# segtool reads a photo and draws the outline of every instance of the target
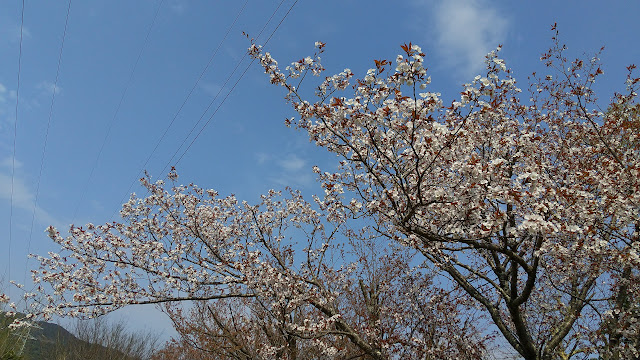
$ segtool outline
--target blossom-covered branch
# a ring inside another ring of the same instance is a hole
[[[318,57],[296,63],[295,73],[281,70],[271,55],[255,44],[248,51],[261,62],[272,83],[287,88],[287,98],[300,118],[287,120],[287,124],[307,131],[312,142],[343,158],[335,174],[315,169],[327,193],[325,201],[337,213],[346,208],[376,221],[378,233],[418,251],[480,306],[507,342],[525,359],[569,358],[595,353],[617,359],[623,354],[638,356],[639,311],[637,305],[640,293],[640,244],[638,230],[640,206],[640,121],[637,91],[640,81],[629,68],[626,92],[614,95],[606,110],[601,110],[592,85],[603,72],[598,58],[568,60],[555,35],[553,47],[541,57],[547,67],[543,75],[533,74],[528,93],[521,90],[497,50],[486,56],[487,71],[462,87],[460,98],[445,104],[438,92],[429,91],[430,81],[420,47],[408,43],[394,61],[376,60],[374,67],[358,80],[349,68],[318,83],[315,101],[310,101],[292,85],[300,72],[323,70]],[[347,201],[343,192],[355,198]]]
[[[241,353],[256,359],[310,358],[309,352],[317,354],[317,359],[357,356],[384,359],[395,355],[399,349],[408,354],[430,353],[455,357],[464,352],[476,360],[484,354],[483,336],[473,326],[461,327],[459,322],[448,323],[438,319],[435,314],[444,306],[452,317],[472,318],[460,311],[468,305],[431,285],[429,271],[410,265],[410,257],[405,248],[376,254],[366,262],[358,255],[363,244],[375,242],[376,234],[370,231],[350,229],[345,221],[349,216],[328,211],[324,203],[310,204],[296,191],[270,191],[255,205],[238,201],[234,196],[221,197],[214,190],[204,190],[194,185],[167,187],[163,181],[152,182],[144,177],[141,182],[151,194],[143,198],[132,196],[121,211],[122,222],[71,228],[71,235],[64,238],[52,227],[48,231],[52,239],[62,247],[60,252],[38,257],[40,268],[32,272],[40,294],[37,310],[38,314],[83,317],[97,316],[130,304],[162,304],[186,342],[229,356]],[[196,302],[191,311],[182,311],[180,302]],[[471,340],[451,342],[449,337],[465,335]],[[173,172],[169,177],[176,182],[178,176]]]

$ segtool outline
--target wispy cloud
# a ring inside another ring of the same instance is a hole
[[[312,183],[314,179],[311,170],[311,168],[305,160],[296,154],[291,153],[284,156],[278,157],[264,153],[258,153],[256,156],[258,164],[265,166],[269,166],[271,168],[271,172],[268,178],[270,181],[281,186],[302,187],[307,186]]]
[[[4,137],[8,136],[9,130],[14,122],[14,118],[10,115],[14,113],[14,109],[11,104],[11,100],[14,100],[16,95],[15,91],[7,89],[7,87],[0,82],[0,146],[2,146],[5,139]]]
[[[306,162],[294,154],[289,154],[288,156],[279,160],[278,163],[283,170],[290,172],[294,172],[302,170],[305,166]]]
[[[56,96],[62,92],[62,88],[49,81],[43,81],[38,84],[37,84],[36,88],[43,91],[46,95],[50,96],[55,92]]]
[[[0,36],[7,41],[11,43],[16,43],[20,41],[21,31],[20,24],[14,22],[4,21],[0,21]],[[27,27],[23,25],[22,30],[22,36],[23,40],[31,37],[31,33]]]
[[[6,85],[0,83],[0,146],[5,145],[7,136],[13,137],[13,127],[15,123],[16,90],[9,89]],[[55,91],[56,96],[60,95],[63,90],[60,86],[56,85],[52,82],[44,80],[38,83],[33,87],[26,86],[27,97],[21,91],[19,105],[21,109],[27,110],[36,108],[51,101],[51,97]]]
[[[434,38],[438,58],[445,62],[447,67],[451,67],[458,72],[458,76],[466,79],[479,73],[484,68],[484,58],[487,53],[493,50],[501,43],[505,41],[509,25],[508,19],[492,6],[492,2],[481,0],[437,0],[430,1],[424,0],[415,3],[422,8],[422,10],[432,14],[433,29],[434,33],[427,35]]]
[[[16,118],[16,101],[17,95],[16,90],[10,89],[4,84],[0,83],[0,148],[6,149],[9,144],[13,142],[14,129]],[[27,86],[26,97],[21,91],[19,104],[20,112],[31,110],[40,106],[43,99],[50,99],[52,91],[54,87],[53,83],[42,81],[35,88],[41,92],[29,97],[30,90],[35,89]],[[57,91],[61,91],[57,86]]]
[[[0,160],[0,168],[11,169],[12,167],[16,169],[22,168],[23,163],[17,160],[13,160],[12,157],[8,156]]]
[[[57,219],[40,206],[36,205],[34,210],[35,194],[18,174],[14,173],[13,180],[11,174],[12,159],[9,157],[0,160],[0,201],[8,203],[12,202],[15,209],[19,209],[29,214],[35,213],[35,220],[39,225],[46,226],[50,225],[61,226],[62,222]],[[16,160],[15,165],[15,170],[22,168],[22,163]]]
[[[16,96],[16,94],[15,90],[11,90],[7,89],[7,87],[1,83],[0,84],[0,110],[1,112],[2,108],[6,107],[9,101],[10,100],[14,100]]]
[[[271,156],[268,154],[260,152],[261,153],[257,153],[256,156],[259,165],[260,165],[264,164],[271,159]]]
[[[0,103],[2,103],[6,102],[6,96],[7,90],[5,86],[1,83],[0,84]]]
[[[184,13],[188,5],[186,0],[174,0],[170,2],[169,7],[174,13],[180,14]]]

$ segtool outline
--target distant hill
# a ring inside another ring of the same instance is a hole
[[[61,358],[55,355],[62,355],[69,349],[71,345],[82,341],[78,339],[72,334],[61,326],[57,324],[45,322],[38,322],[38,328],[32,329],[29,340],[27,340],[23,354],[27,360],[33,360],[39,359],[44,360],[58,360],[55,358]]]
[[[6,357],[7,359],[26,360],[137,360],[141,358],[137,357],[127,356],[123,352],[79,339],[70,332],[61,326],[57,324],[46,322],[37,322],[38,326],[31,329],[28,340],[25,344],[22,357]],[[5,327],[11,320],[0,313],[0,330]],[[0,353],[0,359],[5,359],[4,355]],[[17,341],[17,339],[11,339],[8,341]]]
[[[9,317],[0,311],[0,359],[40,359],[44,360],[51,359],[56,359],[56,353],[63,354],[64,348],[71,344],[81,341],[64,328],[56,324],[44,322],[38,322],[36,327],[31,328],[26,341],[21,357],[16,357],[15,353],[20,352],[22,343],[21,338],[14,333],[9,332],[8,327],[15,317]],[[18,318],[24,315],[17,314]]]

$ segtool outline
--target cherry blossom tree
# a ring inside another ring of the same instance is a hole
[[[446,292],[442,289],[436,290],[428,278],[408,270],[406,250],[397,248],[382,257],[371,251],[354,254],[359,260],[359,269],[355,269],[358,281],[341,291],[336,302],[342,310],[341,317],[354,326],[367,342],[378,347],[391,358],[444,358],[475,359],[485,358],[487,337],[477,330],[475,324],[478,319],[454,296],[455,292]],[[311,306],[296,308],[285,314],[279,309],[275,312],[270,305],[274,299],[255,298],[229,299],[220,301],[198,302],[187,311],[170,303],[166,308],[182,337],[173,340],[157,355],[157,359],[199,359],[218,358],[251,359],[260,358],[259,351],[266,343],[280,350],[274,357],[293,359],[334,359],[371,358],[346,337],[335,331],[325,331],[321,338],[312,332],[297,333],[286,330],[292,326],[298,329],[306,327],[321,314]],[[338,350],[334,353],[327,354],[321,350],[328,347]],[[458,315],[463,311],[467,316]]]
[[[122,208],[123,222],[71,228],[71,235],[65,238],[49,227],[50,237],[61,246],[61,252],[38,258],[42,266],[33,272],[39,295],[33,304],[39,313],[78,317],[94,317],[130,304],[163,304],[182,336],[181,343],[196,345],[206,354],[215,354],[223,358],[258,359],[326,359],[359,357],[377,359],[430,357],[480,359],[485,355],[485,335],[478,331],[469,304],[456,298],[457,287],[447,292],[432,285],[431,271],[412,262],[409,250],[396,246],[365,259],[362,246],[380,237],[367,226],[356,230],[347,226],[352,214],[328,206],[321,200],[309,204],[297,191],[268,192],[257,205],[237,201],[234,196],[220,197],[214,190],[204,190],[192,184],[187,186],[175,185],[168,189],[163,181],[152,182],[145,177],[142,182],[151,195],[143,198],[132,197]],[[187,301],[192,305],[184,312],[175,304]],[[176,350],[175,346],[162,354],[168,356]],[[169,177],[174,183],[178,176],[172,172]],[[439,318],[439,311],[448,316]]]
[[[420,47],[408,43],[395,61],[375,60],[375,67],[358,80],[350,69],[320,81],[316,89],[317,100],[310,100],[298,89],[306,74],[320,75],[323,70],[319,56],[326,44],[316,43],[317,53],[281,69],[276,60],[255,43],[249,52],[260,61],[272,83],[286,88],[286,97],[299,117],[286,120],[286,124],[308,132],[311,141],[342,158],[338,172],[329,173],[315,169],[328,195],[324,200],[332,211],[352,211],[375,222],[378,233],[416,250],[479,305],[508,344],[524,359],[574,359],[595,356],[612,359],[640,357],[639,278],[640,147],[637,90],[640,80],[634,76],[630,65],[624,93],[613,93],[608,111],[601,108],[593,86],[603,72],[598,58],[569,60],[555,33],[553,47],[541,57],[546,68],[542,74],[532,74],[528,90],[522,91],[496,49],[486,57],[487,71],[463,86],[459,99],[446,104],[439,93],[428,90],[430,81]]]
[[[302,350],[315,358],[346,358],[352,355],[370,359],[485,357],[489,348],[486,335],[494,330],[523,359],[628,359],[640,357],[640,254],[640,106],[637,102],[638,79],[630,66],[624,92],[612,94],[610,103],[600,107],[594,83],[603,72],[598,58],[569,60],[555,33],[552,48],[542,56],[544,71],[532,75],[524,92],[496,50],[487,55],[487,70],[462,87],[459,99],[446,103],[432,90],[420,47],[407,43],[394,61],[380,60],[359,80],[350,69],[319,80],[313,101],[298,89],[324,70],[319,58],[326,44],[316,43],[317,52],[282,69],[270,54],[254,43],[248,52],[259,61],[273,84],[284,87],[297,117],[286,120],[286,124],[308,132],[311,141],[341,158],[338,170],[330,173],[314,167],[325,194],[309,204],[298,191],[269,192],[255,205],[191,185],[178,185],[176,172],[170,173],[171,188],[161,181],[141,180],[151,195],[141,198],[134,196],[122,207],[122,222],[71,228],[69,237],[63,237],[52,227],[47,231],[62,251],[38,258],[41,267],[32,273],[37,284],[34,311],[46,315],[96,316],[130,304],[164,304],[179,325],[184,343],[199,343],[202,351],[251,352],[246,358],[299,358]],[[371,257],[361,256],[368,243],[392,250]],[[184,301],[196,302],[191,312],[173,306]]]

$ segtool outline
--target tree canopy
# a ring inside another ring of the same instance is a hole
[[[261,63],[272,84],[283,87],[296,115],[285,123],[308,133],[311,141],[341,158],[337,172],[326,172],[314,167],[324,194],[309,202],[297,190],[269,191],[256,205],[192,185],[179,185],[175,171],[169,175],[170,186],[163,181],[141,180],[151,195],[134,197],[122,207],[120,222],[71,228],[68,238],[49,227],[49,236],[62,247],[60,253],[38,258],[41,267],[33,273],[41,295],[37,310],[46,315],[96,316],[129,304],[164,304],[185,337],[172,348],[197,344],[203,352],[224,358],[255,359],[282,358],[369,358],[373,359],[428,358],[489,358],[496,336],[524,359],[627,359],[640,357],[640,152],[637,89],[640,83],[630,65],[625,91],[613,94],[609,105],[601,107],[593,86],[603,72],[598,57],[570,60],[555,35],[552,48],[541,57],[546,69],[531,76],[527,89],[521,89],[497,49],[486,56],[486,71],[461,88],[460,98],[446,103],[438,92],[432,91],[423,53],[418,45],[406,44],[395,60],[377,60],[365,76],[357,79],[350,69],[318,80],[315,99],[308,99],[298,88],[307,73],[321,77],[324,70],[319,57],[326,45],[316,42],[316,53],[282,69],[272,55],[253,43],[248,52]],[[175,303],[197,301],[191,309],[180,310]]]

